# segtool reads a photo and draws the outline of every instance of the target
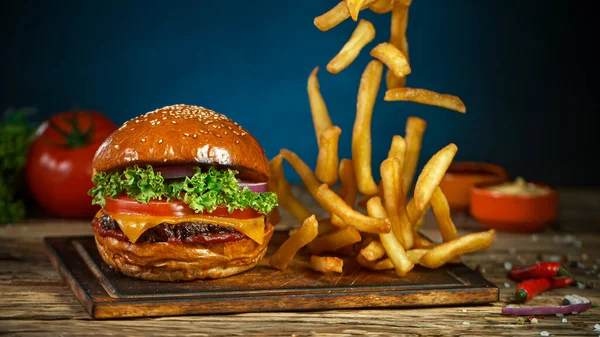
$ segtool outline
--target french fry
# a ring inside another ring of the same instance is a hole
[[[384,63],[388,68],[392,70],[395,76],[400,77],[404,77],[411,73],[411,68],[408,60],[405,54],[396,47],[390,43],[384,42],[379,44],[371,50],[370,55]],[[391,90],[398,90],[396,89],[391,89],[387,91],[389,92]]]
[[[299,230],[285,240],[284,242],[276,251],[272,256],[270,260],[270,265],[275,268],[280,270],[284,270],[300,249],[315,239],[318,233],[318,224],[314,214],[305,219]]]
[[[424,222],[425,218],[425,214],[429,209],[432,204],[428,203],[423,211],[421,211],[416,208],[415,200],[413,197],[408,203],[406,207],[407,209],[407,213],[413,229],[413,232],[418,232],[421,228]]]
[[[358,16],[360,11],[364,5],[366,1],[367,0],[345,0],[348,11],[352,20],[356,21],[358,20]]]
[[[431,199],[431,206],[436,219],[438,223],[443,242],[448,242],[453,240],[458,237],[457,230],[455,226],[451,217],[449,205],[447,200],[443,192],[440,187],[437,187],[434,192]]]
[[[430,247],[426,248],[417,248],[410,250],[406,252],[409,259],[409,260],[415,264],[420,264],[420,260],[424,254],[428,252],[430,249]],[[456,256],[446,262],[448,263],[457,264],[461,263],[461,260],[459,256]]]
[[[380,239],[388,257],[392,262],[395,268],[396,274],[402,277],[406,275],[409,271],[413,269],[414,265],[408,258],[406,255],[406,251],[398,241],[392,232],[389,233],[379,234]],[[367,209],[370,216],[374,217],[383,218],[387,217],[386,212],[381,202],[381,198],[376,196],[371,198],[367,203]]]
[[[316,177],[320,182],[325,183],[331,186],[337,182],[338,178],[338,144],[340,135],[342,131],[338,126],[331,126],[323,131],[320,137],[319,150],[315,172]]]
[[[319,235],[322,235],[330,233],[335,231],[338,228],[333,225],[332,224],[330,219],[319,219],[318,222],[318,231]]]
[[[425,120],[417,117],[409,117],[406,122],[405,133],[407,149],[405,162],[404,165],[404,173],[403,175],[405,196],[410,191],[414,178],[420,155],[423,137],[427,124]]]
[[[395,157],[399,159],[402,166],[405,167],[406,163],[405,156],[406,158],[407,143],[402,136],[396,135],[392,137],[392,142],[388,154],[388,158]]]
[[[361,19],[349,39],[343,46],[339,52],[327,65],[326,69],[333,74],[337,74],[349,66],[356,58],[360,53],[363,48],[375,38],[375,29],[371,22]]]
[[[406,5],[399,1],[394,1],[391,17],[390,34],[390,43],[400,50],[405,56],[409,60],[408,45],[406,34],[408,23],[408,14],[410,5]]]
[[[333,125],[327,108],[327,107],[320,91],[320,87],[317,74],[318,74],[319,67],[315,67],[308,78],[307,85],[307,89],[311,111],[317,142],[319,145],[321,133]]]
[[[371,270],[386,270],[395,269],[394,265],[390,259],[388,258],[383,259],[378,261],[368,261],[364,256],[359,254],[356,258],[358,263],[362,266]]]
[[[323,256],[312,255],[310,259],[310,264],[312,269],[316,271],[324,273],[331,272],[342,273],[343,269],[343,260],[337,257],[329,256]]]
[[[394,4],[394,0],[378,0],[369,6],[369,9],[375,13],[380,14],[384,14],[389,12],[393,10]]]
[[[275,192],[278,198],[278,204],[292,215],[296,219],[302,222],[312,214],[293,194],[290,186],[285,177],[283,167],[283,158],[281,155],[277,155],[269,162],[271,176],[268,182],[269,189],[274,192]]]
[[[427,248],[431,248],[436,245],[434,245],[434,243],[429,240],[421,235],[415,232],[414,237],[414,248],[419,249]]]
[[[468,234],[448,242],[446,242],[432,248],[421,257],[419,264],[428,268],[438,268],[457,256],[489,248],[494,241],[495,233],[495,229],[491,229],[486,231]]]
[[[326,251],[335,251],[341,248],[361,241],[361,236],[358,230],[352,226],[348,226],[348,227],[341,229],[336,230],[328,234],[319,236],[310,243],[308,247],[313,254],[320,254]]]
[[[410,3],[410,1],[403,1],[395,0],[391,15],[390,36],[390,43],[400,50],[406,57],[410,64],[407,38],[406,34],[408,22],[408,14]],[[406,76],[402,77],[397,77],[389,67],[386,73],[386,81],[387,89],[406,87]]]
[[[285,149],[281,149],[280,154],[293,168],[298,174],[311,195],[315,196],[318,188],[320,184],[315,176],[313,172],[307,164],[295,153],[289,150]]]
[[[325,13],[321,15],[314,18],[313,23],[319,30],[324,32],[329,30],[335,27],[339,24],[347,19],[351,16],[345,1],[340,1],[337,5]],[[361,9],[362,10],[366,8],[371,4],[378,0],[366,0]]]
[[[341,159],[339,167],[339,178],[341,182],[340,195],[347,205],[353,208],[356,201],[357,193],[358,193],[357,189],[353,164],[351,159]],[[342,228],[346,226],[346,223],[338,216],[332,213],[331,218],[331,223],[335,226]]]
[[[421,211],[417,209],[416,205],[415,200],[414,198],[411,198],[407,204],[406,207],[408,216],[410,221],[413,226],[413,228],[420,217],[421,217],[422,213]]]
[[[367,261],[372,262],[376,261],[382,258],[385,254],[385,250],[383,246],[380,241],[374,240],[364,248],[360,250],[359,254],[364,256],[364,257]]]
[[[417,180],[415,187],[414,197],[417,210],[424,211],[427,204],[429,203],[433,193],[440,183],[444,175],[452,161],[458,149],[454,143],[451,143],[433,155],[423,168]]]
[[[378,193],[378,187],[372,176],[371,161],[372,150],[371,146],[371,121],[374,107],[380,85],[383,68],[383,64],[379,61],[371,60],[363,72],[360,83],[357,101],[357,106],[356,117],[353,128],[352,139],[352,158],[356,175],[358,190],[365,195],[374,195]]]
[[[406,250],[412,248],[414,244],[413,231],[406,211],[402,180],[402,161],[396,157],[391,157],[384,160],[381,165],[381,173],[383,188],[384,204],[387,215],[391,222],[392,226],[392,231],[396,238],[403,246]]]
[[[417,249],[413,249],[406,251],[407,256],[410,261],[415,264],[419,264],[420,260],[424,254],[428,252],[429,250],[430,249],[415,248]]]
[[[322,235],[333,232],[333,231],[337,230],[337,228],[331,225],[330,219],[326,218],[322,219],[317,219],[318,225],[318,235]],[[300,227],[296,227],[298,228],[293,228],[288,231],[288,236],[292,235],[299,230]]]
[[[388,68],[386,72],[386,85],[388,90],[391,89],[395,88],[404,87],[406,84],[406,77],[396,77],[391,69]]]
[[[351,207],[339,196],[325,184],[321,184],[317,190],[316,198],[319,203],[328,213],[340,216],[344,221],[347,224],[354,227],[362,232],[373,233],[387,233],[391,231],[391,224],[388,219],[383,218],[374,218],[363,214],[355,210]]]
[[[440,107],[456,111],[462,113],[466,113],[466,107],[460,98],[456,96],[447,94],[442,94],[425,89],[415,88],[396,88],[387,90],[383,100],[388,101],[408,101]]]

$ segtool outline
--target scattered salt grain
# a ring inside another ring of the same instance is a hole
[[[598,270],[598,266],[599,265],[595,264],[593,265],[592,266],[593,271],[594,270]]]
[[[573,242],[573,245],[577,248],[581,248],[582,246],[582,242],[578,240],[577,240]]]
[[[586,253],[583,253],[581,256],[581,257],[583,261],[587,261],[589,257],[590,256]]]
[[[516,248],[512,247],[508,249],[508,253],[511,255],[512,255],[516,254],[517,250]]]
[[[553,255],[549,257],[549,260],[552,262],[560,262],[560,260],[561,260],[559,256],[555,255]]]
[[[574,311],[570,314],[575,315],[579,314],[577,313],[579,312]]]
[[[562,313],[556,313],[556,316],[558,317],[562,317],[565,315]]]
[[[549,336],[550,335],[549,332],[545,331],[543,331],[539,334],[542,336]]]
[[[512,263],[508,262],[505,262],[504,265],[504,269],[508,271],[512,269]]]
[[[594,331],[600,331],[600,324],[595,324],[594,327]]]
[[[536,242],[540,239],[539,238],[537,234],[532,234],[531,236],[531,240],[534,242]]]
[[[509,288],[512,286],[507,282],[505,282],[504,285],[505,288]]]
[[[585,284],[581,282],[578,282],[577,285],[578,289],[585,289]]]
[[[467,321],[463,322],[463,325],[470,325],[470,322],[465,322]]]
[[[462,309],[462,312],[467,312],[467,310],[466,309]]]
[[[567,318],[563,318],[561,321],[563,322],[561,323],[567,323]]]

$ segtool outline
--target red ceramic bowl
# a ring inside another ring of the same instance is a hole
[[[470,196],[471,190],[476,184],[489,182],[490,183],[499,183],[508,181],[508,175],[503,167],[490,163],[469,161],[467,162],[455,162],[451,164],[439,185],[446,197],[452,211],[468,211],[470,203]]]
[[[550,192],[542,195],[512,195],[486,189],[495,183],[483,183],[475,186],[471,191],[471,202],[470,207],[471,215],[476,219],[484,226],[502,231],[517,232],[533,232],[540,231],[546,227],[549,223],[556,219],[557,215],[558,194],[556,190],[547,185],[539,183],[534,183],[534,185],[549,188]]]

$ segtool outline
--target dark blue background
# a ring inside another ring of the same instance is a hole
[[[161,106],[179,103],[202,105],[223,113],[242,124],[261,141],[270,159],[283,147],[292,149],[314,167],[317,151],[306,91],[306,80],[313,67],[320,66],[319,80],[334,123],[341,127],[340,156],[349,157],[357,90],[361,73],[370,58],[368,51],[377,43],[389,38],[389,16],[365,11],[360,16],[373,22],[377,30],[376,38],[350,67],[338,75],[327,74],[325,67],[357,25],[350,19],[326,33],[313,26],[313,18],[337,4],[335,0],[285,1],[266,0],[248,1],[4,1],[1,10],[0,109],[33,104],[44,116],[76,106],[95,109],[110,115],[117,123]],[[414,115],[428,120],[421,161],[452,141],[460,147],[455,160],[482,160],[506,165],[510,174],[558,185],[600,184],[596,165],[588,159],[597,144],[594,119],[598,110],[597,67],[592,49],[597,37],[592,25],[592,2],[529,0],[478,1],[414,0],[410,13],[408,36],[413,72],[408,79],[408,85],[461,96],[467,107],[467,114],[406,102],[383,102],[383,83],[373,119],[373,161],[378,164],[386,155],[393,134],[403,134],[406,117]],[[290,180],[298,178],[290,171]]]

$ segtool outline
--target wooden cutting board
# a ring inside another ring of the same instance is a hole
[[[362,268],[351,259],[345,262],[343,274],[331,273],[323,274],[308,268],[308,256],[299,254],[284,272],[268,267],[268,258],[286,237],[287,233],[277,231],[270,243],[268,255],[252,270],[222,279],[172,283],[145,281],[127,277],[113,270],[101,259],[92,236],[74,237],[49,237],[44,240],[48,256],[90,316],[97,319],[135,317],[145,317],[277,311],[294,311],[363,308],[386,308],[458,305],[487,303],[499,300],[499,289],[476,272],[462,264],[448,265],[433,270],[417,266],[405,277],[399,277],[392,271],[375,272]]]

